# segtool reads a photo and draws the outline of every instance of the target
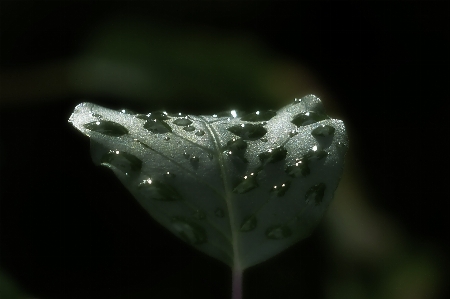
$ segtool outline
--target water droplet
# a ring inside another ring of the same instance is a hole
[[[240,231],[243,232],[247,232],[251,231],[255,229],[257,224],[257,220],[255,216],[253,215],[250,216],[245,218],[240,227]]]
[[[134,117],[140,119],[145,120],[149,120],[149,119],[148,115],[142,114],[135,114]]]
[[[195,135],[200,136],[201,136],[205,135],[205,131],[201,130],[200,130],[196,132]]]
[[[245,175],[243,179],[233,190],[234,193],[238,193],[240,194],[248,192],[253,189],[259,186],[256,180],[256,175],[253,173],[249,174],[251,175],[246,176]]]
[[[311,150],[306,154],[304,156],[302,160],[308,163],[309,162],[320,160],[326,157],[327,157],[328,153],[325,151],[321,149],[318,149],[317,146],[314,146],[312,150]]]
[[[310,169],[307,162],[300,160],[299,160],[293,165],[291,165],[286,168],[285,171],[289,176],[293,177],[297,177],[301,176],[304,177],[310,174]]]
[[[164,172],[164,176],[167,178],[174,178],[177,176],[175,174],[170,172],[166,172],[165,174]]]
[[[172,225],[174,229],[184,241],[192,245],[197,245],[202,244],[207,242],[207,237],[206,232],[203,227],[193,222],[188,221],[180,217],[174,217],[172,220]]]
[[[188,159],[190,156],[191,155],[186,152],[184,152],[183,155],[185,159]]]
[[[214,213],[215,213],[216,216],[220,218],[223,218],[225,214],[224,210],[220,208],[217,208]]]
[[[169,141],[170,139],[170,137],[168,136],[164,136],[164,138],[162,138],[166,141]]]
[[[269,151],[259,154],[258,156],[262,164],[264,165],[268,163],[274,163],[282,160],[286,158],[287,150],[283,147],[278,147],[278,148],[267,150]]]
[[[266,231],[266,235],[268,238],[277,240],[286,238],[292,235],[292,230],[288,227],[284,225],[280,225],[282,226],[275,226],[269,227]]]
[[[199,158],[196,156],[192,156],[191,158],[190,156],[190,160],[189,158],[191,165],[195,168],[193,169],[198,169],[199,163]]]
[[[180,118],[175,120],[172,122],[176,125],[181,126],[187,126],[193,123],[192,122],[192,121],[186,118]]]
[[[162,134],[170,132],[172,132],[172,130],[170,126],[164,121],[162,120],[155,119],[153,120],[147,120],[144,125],[144,128],[156,134]]]
[[[298,134],[299,133],[295,130],[293,130],[289,132],[289,137],[292,137]]]
[[[322,201],[324,196],[325,188],[326,190],[326,185],[323,183],[319,183],[309,188],[305,195],[305,201],[308,202],[314,201],[315,205],[319,205]]]
[[[276,114],[276,112],[271,110],[267,111],[257,111],[253,113],[248,114],[242,117],[241,120],[246,121],[254,122],[261,121],[267,121],[274,117]]]
[[[159,111],[155,111],[157,112],[153,112],[147,115],[149,119],[158,120],[165,120],[169,119],[167,112]]]
[[[200,210],[196,210],[193,215],[194,217],[195,218],[201,220],[202,220],[206,219],[206,215],[205,212],[204,212]]]
[[[138,185],[139,190],[146,198],[159,201],[173,201],[182,200],[181,195],[173,187],[166,183],[157,180],[153,180],[149,178],[145,180]]]
[[[243,124],[239,125],[236,125],[229,128],[227,130],[240,137],[245,140],[256,140],[264,136],[267,132],[267,131],[262,125],[248,124]]]
[[[129,109],[122,109],[121,108],[120,113],[125,114],[134,115],[137,114],[133,111]]]
[[[97,120],[99,121],[94,121],[83,125],[86,129],[110,136],[117,137],[124,135],[128,133],[128,130],[123,126],[115,122],[104,120]]]
[[[101,119],[102,117],[103,116],[97,113],[91,113],[91,116],[94,117]]]
[[[189,125],[184,127],[183,126],[183,130],[188,131],[186,132],[191,132],[196,130],[197,129],[193,126]]]
[[[300,98],[295,98],[294,101],[294,103],[299,103],[303,100]]]
[[[319,126],[313,130],[312,130],[311,134],[316,137],[325,137],[333,135],[335,131],[335,128],[329,125],[322,125],[324,126]]]
[[[286,181],[286,182],[280,185],[275,186],[270,190],[270,194],[271,193],[279,197],[284,196],[284,195],[289,188],[291,184],[291,182],[290,181]]]
[[[328,116],[322,113],[315,112],[313,111],[308,111],[310,112],[301,113],[296,115],[291,122],[297,126],[304,126],[309,125],[313,123],[327,119],[328,119]]]
[[[244,156],[248,145],[245,141],[241,139],[233,138],[233,139],[227,142],[227,146],[223,149],[230,155],[240,158],[243,162],[247,163],[248,162],[246,158]]]
[[[110,150],[109,152],[104,154],[101,159],[101,163],[105,163],[113,166],[119,169],[124,173],[133,172],[139,172],[142,167],[142,161],[135,156],[126,152],[121,151],[117,150]]]

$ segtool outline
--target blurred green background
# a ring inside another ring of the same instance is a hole
[[[342,181],[323,223],[311,237],[270,260],[247,270],[244,280],[244,298],[405,299],[444,298],[448,297],[449,259],[449,191],[448,128],[450,25],[450,4],[444,2],[368,3],[211,1],[199,2],[124,2],[0,1],[0,298],[40,298],[230,298],[231,275],[227,267],[185,245],[153,221],[109,171],[94,166],[89,155],[89,140],[74,130],[67,121],[76,104],[86,100],[111,108],[128,108],[138,112],[161,110],[199,114],[209,114],[231,109],[247,110],[278,109],[294,99],[311,93],[320,97],[331,117],[344,120],[349,130],[350,148]]]

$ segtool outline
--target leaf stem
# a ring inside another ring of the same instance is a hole
[[[232,271],[232,299],[242,299],[243,274],[243,270],[237,267],[234,267]]]

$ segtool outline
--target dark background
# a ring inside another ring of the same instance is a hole
[[[67,123],[73,108],[84,99],[113,108],[121,108],[127,96],[76,91],[45,94],[26,95],[27,79],[19,75],[38,65],[49,64],[81,55],[84,42],[94,26],[111,16],[125,14],[170,25],[174,28],[189,26],[230,34],[247,33],[269,52],[307,68],[325,88],[317,93],[331,96],[329,105],[336,116],[345,120],[350,132],[352,162],[366,183],[368,199],[377,210],[396,220],[411,250],[424,247],[433,249],[437,276],[435,290],[431,298],[445,297],[449,246],[448,216],[449,212],[448,104],[450,91],[449,72],[450,4],[443,2],[362,3],[220,2],[53,2],[1,1],[0,6],[0,64],[2,76],[0,88],[0,237],[1,269],[6,280],[34,298],[229,298],[231,277],[226,266],[192,249],[168,233],[147,215],[107,169],[96,167],[91,163],[88,140]],[[331,298],[325,286],[335,266],[322,226],[312,237],[267,262],[246,271],[244,298]],[[193,92],[174,101],[153,100],[149,103],[130,102],[127,108],[150,111],[164,108],[172,112],[211,113],[235,107],[251,111],[256,108],[280,108],[283,104],[248,96],[250,92],[237,91],[229,97],[205,98]],[[358,283],[376,298],[381,274],[368,267],[359,268],[361,279]],[[48,78],[48,84],[59,89],[56,75]]]

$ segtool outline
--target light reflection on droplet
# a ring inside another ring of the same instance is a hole
[[[238,117],[237,116],[236,110],[231,110],[231,114],[233,117],[234,118]]]

